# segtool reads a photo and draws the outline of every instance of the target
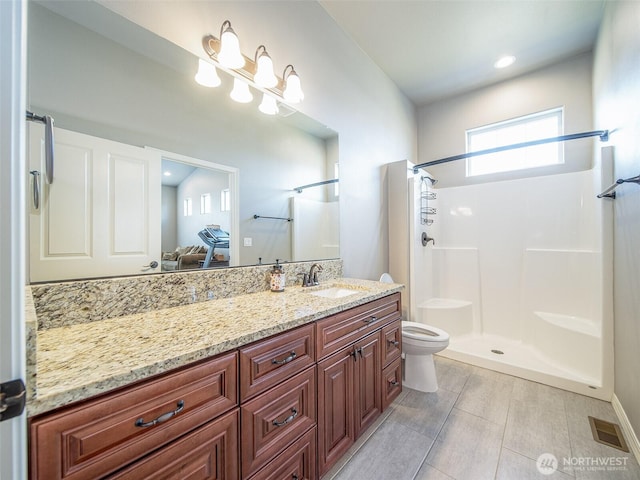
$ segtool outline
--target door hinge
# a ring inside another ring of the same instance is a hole
[[[19,416],[23,413],[26,403],[26,389],[23,380],[19,379],[1,383],[0,384],[0,421],[2,421]]]

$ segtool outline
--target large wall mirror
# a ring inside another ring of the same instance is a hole
[[[295,192],[295,187],[337,178],[338,133],[282,104],[279,115],[267,116],[258,111],[258,91],[250,104],[238,104],[229,98],[233,79],[221,72],[222,86],[212,90],[194,83],[198,60],[194,55],[124,19],[95,2],[56,1],[30,3],[28,23],[28,109],[56,120],[56,171],[52,185],[41,180],[39,209],[30,200],[30,281],[37,282],[163,272],[206,267],[212,268],[334,258],[339,256],[338,192],[336,183]],[[30,170],[39,170],[41,144],[37,124],[30,124]],[[206,229],[230,234],[217,243],[207,266],[202,261],[209,246],[201,234]],[[122,191],[120,200],[105,200],[105,210],[94,210],[101,202],[95,194],[101,181],[108,192]],[[105,244],[104,268],[92,266],[98,244]],[[73,182],[88,182],[75,197],[64,198]],[[134,267],[120,268],[117,252],[132,259]],[[68,266],[79,259],[87,265],[76,272]],[[54,226],[71,238],[74,245],[66,245],[65,235],[53,235]],[[79,143],[97,141],[96,146],[77,148],[76,135]],[[65,208],[52,213],[55,202]],[[136,210],[145,221],[133,220]],[[131,173],[142,176],[133,181],[127,174]],[[47,273],[48,264],[60,265]]]

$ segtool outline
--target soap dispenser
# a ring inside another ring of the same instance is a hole
[[[271,275],[270,288],[272,292],[283,292],[285,288],[286,278],[284,270],[280,264],[278,259],[276,259],[276,263],[271,271]]]

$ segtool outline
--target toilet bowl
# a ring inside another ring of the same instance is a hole
[[[402,348],[404,363],[403,385],[409,388],[424,392],[435,392],[438,388],[434,362],[432,355],[445,349],[449,344],[449,334],[442,330],[422,323],[407,321],[402,321]],[[387,272],[380,277],[382,283],[393,283],[393,279]]]
[[[445,349],[449,344],[449,334],[443,330],[420,323],[408,321],[402,321],[402,348],[405,360],[403,386],[424,392],[435,392],[438,388],[434,363],[432,355]]]

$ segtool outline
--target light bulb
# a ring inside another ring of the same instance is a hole
[[[243,81],[237,78],[234,78],[234,85],[232,90],[229,96],[235,101],[241,103],[248,103],[253,100],[253,96],[249,89],[249,85]]]
[[[199,66],[198,71],[195,76],[195,81],[199,84],[206,87],[216,87],[221,84],[221,80],[217,74],[216,69],[214,65],[203,60],[199,58]]]
[[[278,79],[274,73],[273,64],[272,60],[265,50],[257,59],[257,68],[254,76],[254,80],[256,84],[262,87],[267,88],[275,87],[278,83]]]
[[[515,62],[516,58],[513,56],[508,55],[502,57],[493,64],[496,69],[500,69],[505,68],[511,65]]]
[[[286,77],[286,86],[283,95],[284,99],[288,102],[293,103],[298,103],[304,99],[304,95],[300,85],[300,80],[296,72],[292,69],[291,73]]]
[[[258,108],[263,113],[270,115],[274,115],[278,113],[279,109],[275,98],[264,93],[262,101]]]
[[[242,68],[245,64],[245,60],[240,50],[239,39],[229,24],[221,35],[220,44],[220,51],[217,58],[220,64],[228,68],[235,69]]]

